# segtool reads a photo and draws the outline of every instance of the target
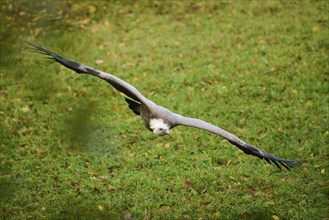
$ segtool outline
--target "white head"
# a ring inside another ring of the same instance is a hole
[[[154,118],[150,120],[150,128],[152,129],[153,133],[159,136],[169,135],[169,131],[170,127],[168,124],[164,123],[164,122],[162,119],[158,119]]]

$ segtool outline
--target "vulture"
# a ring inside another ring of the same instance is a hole
[[[247,143],[231,133],[217,126],[197,118],[186,117],[177,113],[175,113],[166,108],[156,104],[147,98],[139,91],[135,87],[121,79],[109,73],[103,72],[57,54],[38,45],[27,42],[31,47],[38,52],[47,56],[58,63],[80,74],[87,74],[92,75],[106,81],[114,87],[118,91],[126,95],[125,100],[134,114],[140,116],[146,128],[156,135],[161,136],[168,135],[171,129],[177,126],[187,126],[207,131],[224,138],[248,155],[255,156],[266,161],[271,164],[272,163],[281,170],[281,166],[282,166],[289,170],[301,164],[302,160],[290,160],[282,159],[255,147]]]

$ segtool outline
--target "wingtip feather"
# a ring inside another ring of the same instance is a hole
[[[248,154],[259,157],[259,158],[263,159],[270,164],[272,163],[281,170],[282,170],[281,166],[285,167],[286,169],[290,171],[292,167],[293,168],[296,168],[300,166],[305,160],[287,160],[276,157],[251,145],[247,144],[245,144],[243,151]]]

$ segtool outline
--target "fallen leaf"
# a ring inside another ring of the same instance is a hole
[[[312,29],[313,34],[314,33],[316,33],[320,32],[320,28],[316,26],[315,25]]]
[[[89,24],[90,20],[90,18],[85,18],[87,19],[82,19],[84,20],[80,21],[80,24],[85,25]]]
[[[98,65],[102,64],[104,61],[105,60],[97,60],[94,62]]]
[[[124,220],[129,220],[133,219],[131,213],[130,214],[129,212],[124,215]]]
[[[263,204],[266,206],[271,206],[275,205],[275,202],[272,200],[268,201]]]
[[[74,188],[75,187],[79,185],[80,184],[76,181],[72,181],[71,184]]]
[[[271,189],[267,189],[263,192],[267,195],[272,194],[272,190]]]
[[[206,206],[210,204],[212,202],[210,201],[205,201],[201,203],[202,205]]]
[[[88,171],[88,174],[91,175],[96,175],[96,173],[92,171]]]
[[[28,106],[25,106],[21,108],[21,111],[24,112],[28,112],[30,110]]]
[[[88,11],[90,14],[94,14],[96,11],[96,7],[93,5],[89,5],[88,7]]]
[[[72,11],[76,11],[80,8],[79,4],[75,3],[71,5],[71,9]]]
[[[272,215],[272,218],[275,220],[280,220],[280,218],[276,215]]]
[[[107,179],[109,177],[107,176],[102,175],[98,177],[100,178],[98,179]]]
[[[107,188],[110,190],[115,190],[115,187],[112,186],[114,185],[108,184]]]
[[[186,180],[184,183],[184,188],[187,189],[191,187],[192,183],[190,180]]]
[[[98,205],[98,209],[99,211],[103,211],[104,209],[104,207],[100,205]]]

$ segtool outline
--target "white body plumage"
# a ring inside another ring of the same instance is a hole
[[[169,135],[169,131],[170,127],[168,124],[164,123],[163,119],[152,118],[150,121],[150,128],[152,129],[153,133],[159,136]]]

